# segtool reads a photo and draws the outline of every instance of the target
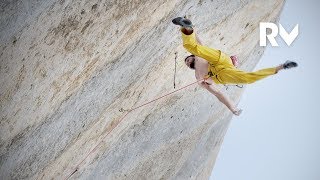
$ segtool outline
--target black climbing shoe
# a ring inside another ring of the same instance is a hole
[[[289,60],[287,61],[283,64],[283,68],[285,69],[289,69],[295,67],[299,66],[298,65],[296,62],[290,61]]]
[[[175,18],[172,20],[172,22],[173,24],[183,26],[181,27],[188,28],[192,28],[192,26],[193,26],[191,21],[185,18],[179,17]]]

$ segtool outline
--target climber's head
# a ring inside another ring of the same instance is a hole
[[[194,55],[190,55],[185,58],[185,63],[189,68],[194,69],[195,69],[195,56]]]

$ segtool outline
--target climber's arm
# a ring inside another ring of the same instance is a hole
[[[217,97],[219,101],[226,105],[232,113],[238,116],[239,116],[242,111],[241,109],[236,108],[228,97],[224,95],[221,91],[212,84],[207,82],[208,80],[204,81],[203,81],[200,83],[201,87],[202,87],[206,89],[211,93]]]

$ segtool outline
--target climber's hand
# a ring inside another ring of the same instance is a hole
[[[232,113],[237,116],[238,116],[242,113],[242,109],[234,108],[236,109],[232,110]]]

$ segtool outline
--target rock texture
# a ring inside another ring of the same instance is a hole
[[[1,43],[0,52],[0,112],[1,116],[0,129],[0,179],[99,179],[207,179],[210,175],[218,152],[232,115],[215,97],[195,85],[130,113],[119,123],[119,119],[125,114],[119,109],[130,109],[160,96],[173,90],[174,58],[178,59],[176,82],[178,88],[195,81],[193,72],[184,65],[183,59],[188,54],[182,46],[179,28],[171,24],[171,18],[186,15],[193,20],[198,34],[205,44],[222,50],[231,55],[236,53],[240,59],[241,69],[252,70],[263,53],[263,48],[258,46],[259,34],[259,21],[276,21],[283,6],[283,0],[214,0],[185,1],[179,0],[93,0],[87,1],[65,0],[43,0],[15,1],[5,0],[0,2],[0,39]],[[243,90],[232,86],[226,91],[222,85],[221,89],[237,103]],[[98,144],[97,148],[87,157],[88,152]],[[77,168],[76,172],[69,176]]]

